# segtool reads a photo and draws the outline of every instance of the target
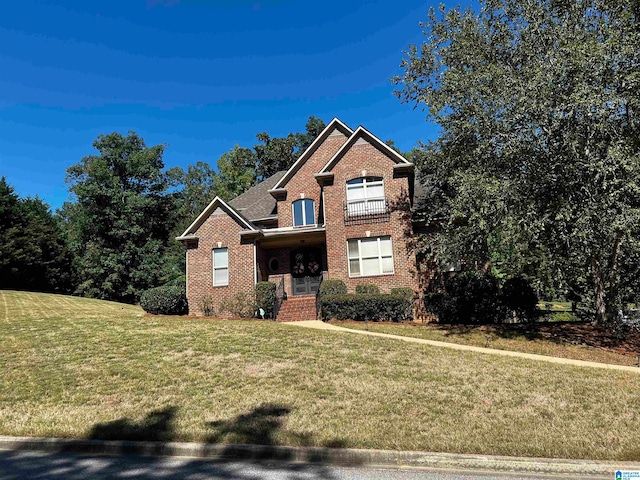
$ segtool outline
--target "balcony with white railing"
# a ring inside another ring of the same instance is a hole
[[[350,201],[345,202],[343,207],[344,211],[344,220],[346,225],[361,225],[371,223],[379,223],[388,222],[390,218],[390,214],[388,202],[386,198],[375,198]]]

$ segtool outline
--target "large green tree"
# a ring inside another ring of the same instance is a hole
[[[65,243],[61,228],[45,203],[40,198],[19,198],[3,176],[0,180],[0,288],[67,293],[71,287],[71,257]]]
[[[167,191],[168,179],[163,170],[163,145],[148,147],[137,134],[131,132],[126,136],[116,133],[99,136],[93,145],[99,154],[86,156],[77,164],[67,168],[67,179],[76,202],[63,204],[62,213],[67,223],[70,245],[74,254],[75,269],[78,279],[77,292],[87,296],[131,302],[136,301],[141,291],[159,284],[164,274],[164,256],[175,219],[174,199]]]
[[[257,144],[253,147],[256,154],[256,163],[255,170],[257,178],[261,180],[265,179],[279,171],[288,169],[298,158],[321,132],[326,126],[323,120],[313,116],[310,116],[305,126],[305,133],[290,133],[284,137],[277,137],[273,138],[266,132],[262,132],[256,135],[260,143]]]
[[[499,265],[513,273],[520,271],[584,294],[583,287],[588,286],[593,300],[593,319],[603,324],[613,322],[624,298],[623,293],[637,267],[640,213],[640,3],[615,0],[484,0],[479,11],[455,9],[431,11],[422,26],[425,39],[421,45],[411,45],[402,63],[403,73],[394,79],[400,99],[425,109],[428,118],[442,126],[439,138],[425,146],[421,162],[423,180],[432,207],[423,211],[428,220],[440,221],[440,232],[428,246],[443,261],[461,257],[485,266]]]

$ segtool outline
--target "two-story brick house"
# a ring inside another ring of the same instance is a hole
[[[414,166],[363,127],[353,130],[338,119],[334,118],[288,171],[279,172],[227,203],[216,197],[178,239],[187,244],[187,294],[191,314],[201,314],[201,298],[210,296],[215,308],[223,300],[253,289],[256,282],[268,280],[279,285],[279,295],[286,292],[286,299],[277,319],[315,318],[315,294],[322,279],[342,279],[353,293],[357,284],[374,283],[384,293],[395,287],[410,287],[417,291],[418,283],[415,257],[411,249],[412,233],[411,204],[413,196]]]

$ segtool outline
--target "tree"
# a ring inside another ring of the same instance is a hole
[[[163,257],[169,242],[169,234],[175,222],[175,210],[173,198],[167,193],[168,177],[162,170],[164,166],[162,159],[164,146],[158,145],[149,148],[135,132],[131,132],[125,137],[118,133],[99,136],[93,144],[99,155],[90,155],[67,169],[67,181],[77,201],[63,205],[62,214],[66,221],[79,282],[77,292],[86,296],[130,302],[136,301],[143,290],[159,285],[163,272]]]
[[[289,133],[286,137],[276,138],[272,138],[268,133],[264,132],[257,134],[257,138],[261,143],[254,146],[256,154],[256,166],[255,171],[258,179],[263,180],[282,170],[287,170],[310,145],[326,126],[322,120],[310,115],[305,127],[305,133]]]
[[[70,272],[71,258],[58,223],[46,204],[39,198],[20,199],[3,177],[0,181],[0,288],[67,293],[71,286],[71,276]]]
[[[215,179],[215,186],[216,194],[225,200],[230,200],[244,192],[251,187],[256,184],[256,168],[257,156],[255,152],[250,149],[235,145],[233,149],[227,152],[220,157],[217,162],[217,167],[218,173]]]
[[[515,274],[517,269],[585,295],[580,286],[590,284],[594,320],[604,325],[614,321],[623,301],[623,290],[633,269],[629,260],[637,258],[640,221],[640,135],[638,119],[640,104],[640,3],[612,0],[485,0],[479,13],[459,9],[431,11],[422,26],[426,39],[421,46],[411,45],[402,62],[403,74],[394,78],[399,98],[426,110],[428,117],[442,127],[441,137],[425,146],[421,163],[424,184],[434,199],[442,229],[430,246],[435,256],[464,258],[489,268],[500,262]],[[427,220],[435,219],[426,211]]]

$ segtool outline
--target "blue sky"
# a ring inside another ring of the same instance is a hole
[[[403,151],[437,135],[437,127],[426,123],[424,113],[402,103],[393,95],[389,78],[398,71],[404,48],[423,39],[418,23],[424,19],[431,3],[411,0],[358,2],[258,0],[66,0],[6,0],[0,7],[0,172],[21,196],[39,196],[56,209],[68,198],[65,169],[93,151],[91,144],[100,133],[136,131],[149,145],[168,144],[164,158],[166,167],[186,166],[202,159],[214,165],[219,156],[237,144],[250,147],[256,143],[255,134],[265,130],[274,137],[301,130],[310,114],[328,121],[335,115],[354,128],[361,124],[384,140],[392,138]]]

